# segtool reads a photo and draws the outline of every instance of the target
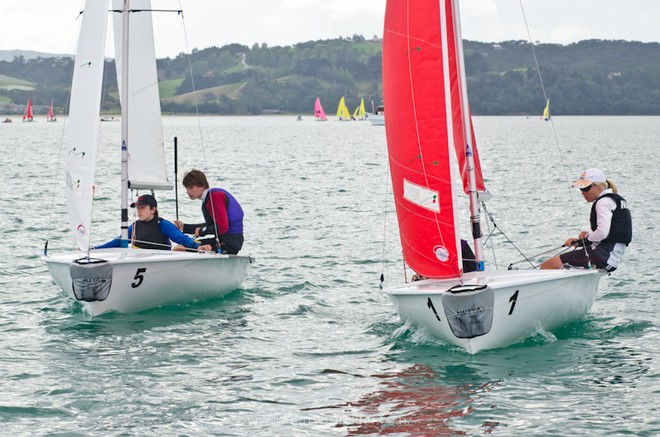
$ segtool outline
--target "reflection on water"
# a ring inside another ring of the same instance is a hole
[[[472,404],[474,398],[477,394],[491,391],[500,381],[475,383],[467,382],[453,384],[446,379],[450,375],[458,375],[474,372],[467,366],[448,366],[439,371],[425,364],[416,364],[401,371],[371,375],[372,379],[377,380],[378,389],[363,396],[357,400],[338,405],[320,407],[314,409],[341,409],[346,420],[336,427],[346,427],[349,435],[377,434],[381,435],[398,434],[428,436],[443,434],[463,435],[467,433],[452,426],[452,419],[468,416],[474,411]],[[492,431],[499,423],[485,420],[482,425],[484,433]],[[461,375],[462,381],[470,381],[469,375]],[[475,380],[481,379],[473,375]]]

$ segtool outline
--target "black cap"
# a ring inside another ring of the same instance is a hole
[[[138,197],[136,202],[131,203],[130,207],[134,207],[138,206],[147,205],[155,208],[157,207],[157,203],[156,199],[151,195],[147,194]]]

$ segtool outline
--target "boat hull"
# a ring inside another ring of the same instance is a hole
[[[595,299],[598,283],[603,273],[597,270],[574,269],[570,270],[548,270],[477,272],[464,274],[463,285],[469,290],[455,294],[448,289],[458,285],[458,280],[425,280],[409,283],[403,286],[386,290],[402,320],[424,328],[434,336],[447,343],[459,346],[472,354],[483,350],[505,347],[521,341],[542,331],[551,331],[578,319],[589,311]]]
[[[136,249],[104,249],[91,251],[91,259],[107,261],[112,267],[110,290],[105,300],[87,301],[78,299],[74,291],[71,267],[75,260],[82,258],[81,252],[72,252],[42,257],[56,283],[72,298],[79,301],[87,312],[93,316],[109,312],[134,313],[157,307],[191,302],[222,296],[240,287],[253,260],[247,256],[225,255],[218,254]]]
[[[370,114],[368,118],[372,125],[377,126],[384,126],[385,124],[385,120],[384,115]]]

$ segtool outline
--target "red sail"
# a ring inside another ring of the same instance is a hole
[[[31,99],[28,99],[27,107],[26,108],[23,115],[23,120],[27,121],[31,121],[33,120],[33,116]]]
[[[386,130],[393,188],[405,262],[416,272],[426,277],[445,278],[460,276],[462,266],[454,200],[458,189],[453,183],[457,170],[454,155],[459,155],[459,166],[464,169],[466,148],[463,114],[468,109],[461,102],[459,59],[451,2],[440,0],[387,0],[383,45],[383,86],[384,104],[389,108]],[[477,189],[483,190],[483,180],[477,171]],[[475,147],[472,146],[476,169],[478,164]]]

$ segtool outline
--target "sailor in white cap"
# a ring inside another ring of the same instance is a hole
[[[590,222],[591,231],[581,231],[577,238],[569,238],[563,245],[567,247],[576,246],[574,250],[554,257],[541,264],[541,269],[559,269],[566,265],[578,267],[594,267],[611,272],[615,270],[622,259],[626,248],[632,239],[632,223],[630,211],[624,198],[617,194],[617,189],[614,183],[605,177],[604,173],[598,168],[589,168],[581,174],[579,178],[573,185],[580,189],[582,195],[586,201],[592,203]]]

